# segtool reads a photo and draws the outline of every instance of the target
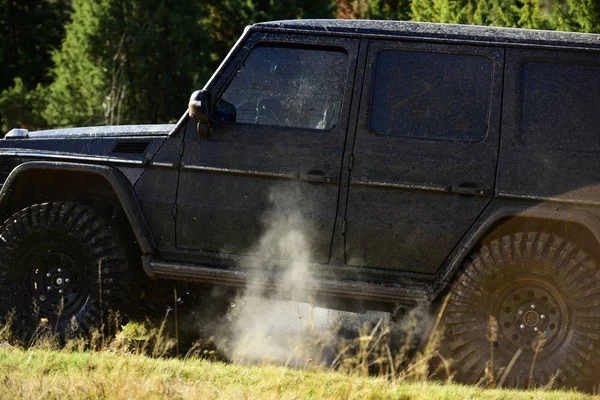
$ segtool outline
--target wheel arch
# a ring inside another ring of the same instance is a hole
[[[527,208],[519,207],[503,208],[494,212],[477,225],[475,229],[463,239],[450,256],[439,276],[435,286],[434,300],[439,301],[442,294],[446,292],[457,277],[465,260],[482,245],[512,232],[537,230],[557,234],[576,242],[596,256],[600,258],[600,216],[593,212],[584,209],[573,207],[556,207],[544,205]]]
[[[63,162],[31,161],[19,165],[11,171],[0,191],[0,208],[3,220],[14,213],[31,204],[48,201],[67,200],[75,194],[81,194],[81,190],[86,190],[86,196],[103,196],[105,200],[121,208],[143,255],[155,255],[155,244],[148,224],[142,212],[131,184],[121,171],[113,167],[89,164],[79,164]],[[57,181],[62,184],[57,187]],[[32,185],[36,190],[31,191]]]

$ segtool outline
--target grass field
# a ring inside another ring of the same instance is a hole
[[[437,353],[435,341],[430,340],[422,351],[411,357],[400,351],[394,358],[385,341],[389,332],[379,324],[372,329],[338,347],[334,362],[328,364],[312,358],[316,354],[305,351],[319,345],[319,335],[304,337],[306,347],[300,346],[294,356],[282,365],[280,361],[249,365],[244,360],[232,363],[218,361],[219,353],[211,349],[210,341],[201,343],[175,358],[175,342],[159,328],[146,329],[143,324],[131,323],[117,329],[117,336],[93,334],[89,339],[71,339],[63,347],[57,345],[56,337],[44,324],[28,345],[12,338],[10,324],[0,327],[0,399],[79,399],[83,398],[104,399],[145,399],[150,398],[171,399],[204,398],[227,399],[364,399],[585,399],[594,397],[580,392],[536,389],[527,391],[497,389],[501,371],[493,374],[494,378],[479,386],[469,386],[430,380],[427,366]],[[299,365],[305,368],[291,368],[290,365]]]
[[[244,366],[200,359],[168,359],[106,351],[95,352],[63,351],[37,349],[24,350],[0,345],[0,399],[17,398],[23,399],[42,398],[80,399],[85,398],[104,399],[175,398],[256,399],[312,399],[333,398],[356,399],[469,399],[473,398],[492,399],[584,399],[593,397],[575,392],[553,391],[522,391],[478,388],[474,386],[468,386],[421,381],[415,382],[364,377],[352,374],[318,370],[301,370],[272,366]]]

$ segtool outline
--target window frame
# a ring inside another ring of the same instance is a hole
[[[442,43],[418,42],[406,42],[400,41],[396,42],[390,41],[376,43],[377,48],[373,55],[369,57],[369,68],[371,68],[370,85],[370,92],[368,98],[367,127],[369,134],[379,137],[414,140],[423,142],[479,143],[486,140],[490,133],[490,127],[494,98],[495,60],[490,54],[486,53],[484,47],[471,48],[467,45],[458,45]],[[402,51],[459,55],[468,55],[472,56],[485,57],[490,62],[489,87],[489,95],[487,105],[487,111],[485,115],[486,130],[484,135],[476,140],[467,140],[454,138],[440,137],[428,137],[405,135],[392,135],[378,132],[373,128],[371,123],[372,119],[375,94],[375,82],[379,57],[383,51]]]
[[[338,43],[329,43],[322,40],[317,41],[303,40],[288,40],[273,38],[266,38],[255,40],[251,36],[242,48],[246,49],[243,55],[229,65],[223,75],[227,78],[220,81],[212,88],[217,90],[213,96],[210,117],[211,123],[233,127],[257,127],[267,129],[274,129],[297,130],[316,132],[330,132],[338,128],[342,119],[348,90],[348,77],[355,72],[350,70],[351,60],[348,48]],[[346,59],[346,73],[344,74],[342,90],[340,94],[340,99],[339,114],[334,124],[328,129],[322,129],[306,127],[299,127],[280,125],[274,125],[243,123],[225,123],[221,121],[216,117],[217,109],[217,104],[236,76],[237,73],[244,64],[252,52],[259,47],[309,49],[318,49],[324,51],[332,51],[339,52],[345,55]]]

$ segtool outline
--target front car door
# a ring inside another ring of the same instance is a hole
[[[193,121],[187,125],[177,200],[176,242],[178,248],[195,252],[207,263],[233,263],[241,255],[254,255],[261,240],[277,240],[278,236],[297,229],[306,242],[310,261],[328,263],[336,216],[342,158],[345,144],[354,74],[359,41],[338,37],[293,35],[274,33],[252,33],[240,45],[221,75],[207,88],[212,99],[211,135],[208,140],[199,140]],[[294,256],[291,248],[289,254],[259,254],[284,258]]]
[[[491,200],[494,185],[498,150],[501,100],[503,49],[476,46],[373,40],[369,45],[361,108],[353,152],[354,161],[351,173],[347,213],[346,252],[348,265],[434,274],[460,239]]]

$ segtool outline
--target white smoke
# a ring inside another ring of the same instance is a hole
[[[312,249],[316,243],[312,242],[314,228],[308,216],[315,215],[316,206],[308,203],[297,186],[284,186],[272,191],[269,197],[270,207],[263,219],[264,231],[252,253],[255,261],[250,267],[250,280],[244,291],[235,301],[227,316],[227,327],[221,330],[216,345],[231,361],[244,363],[273,362],[299,367],[320,363],[327,364],[335,354],[342,336],[349,334],[358,335],[359,330],[365,325],[376,326],[382,319],[390,326],[390,313],[372,312],[359,314],[312,307],[310,303],[319,290],[319,281],[314,268]],[[305,302],[292,301],[299,299]]]
[[[315,276],[311,262],[312,236],[312,227],[309,221],[303,214],[310,206],[305,201],[297,186],[286,186],[272,191],[269,196],[270,208],[263,218],[264,232],[252,252],[254,261],[250,268],[250,280],[244,292],[235,302],[235,307],[230,310],[230,341],[224,350],[231,360],[245,362],[268,361],[285,363],[298,356],[298,347],[315,332],[315,318],[321,318],[321,312],[317,313],[308,304],[289,301],[283,301],[279,299],[309,299],[318,289],[318,281]]]

